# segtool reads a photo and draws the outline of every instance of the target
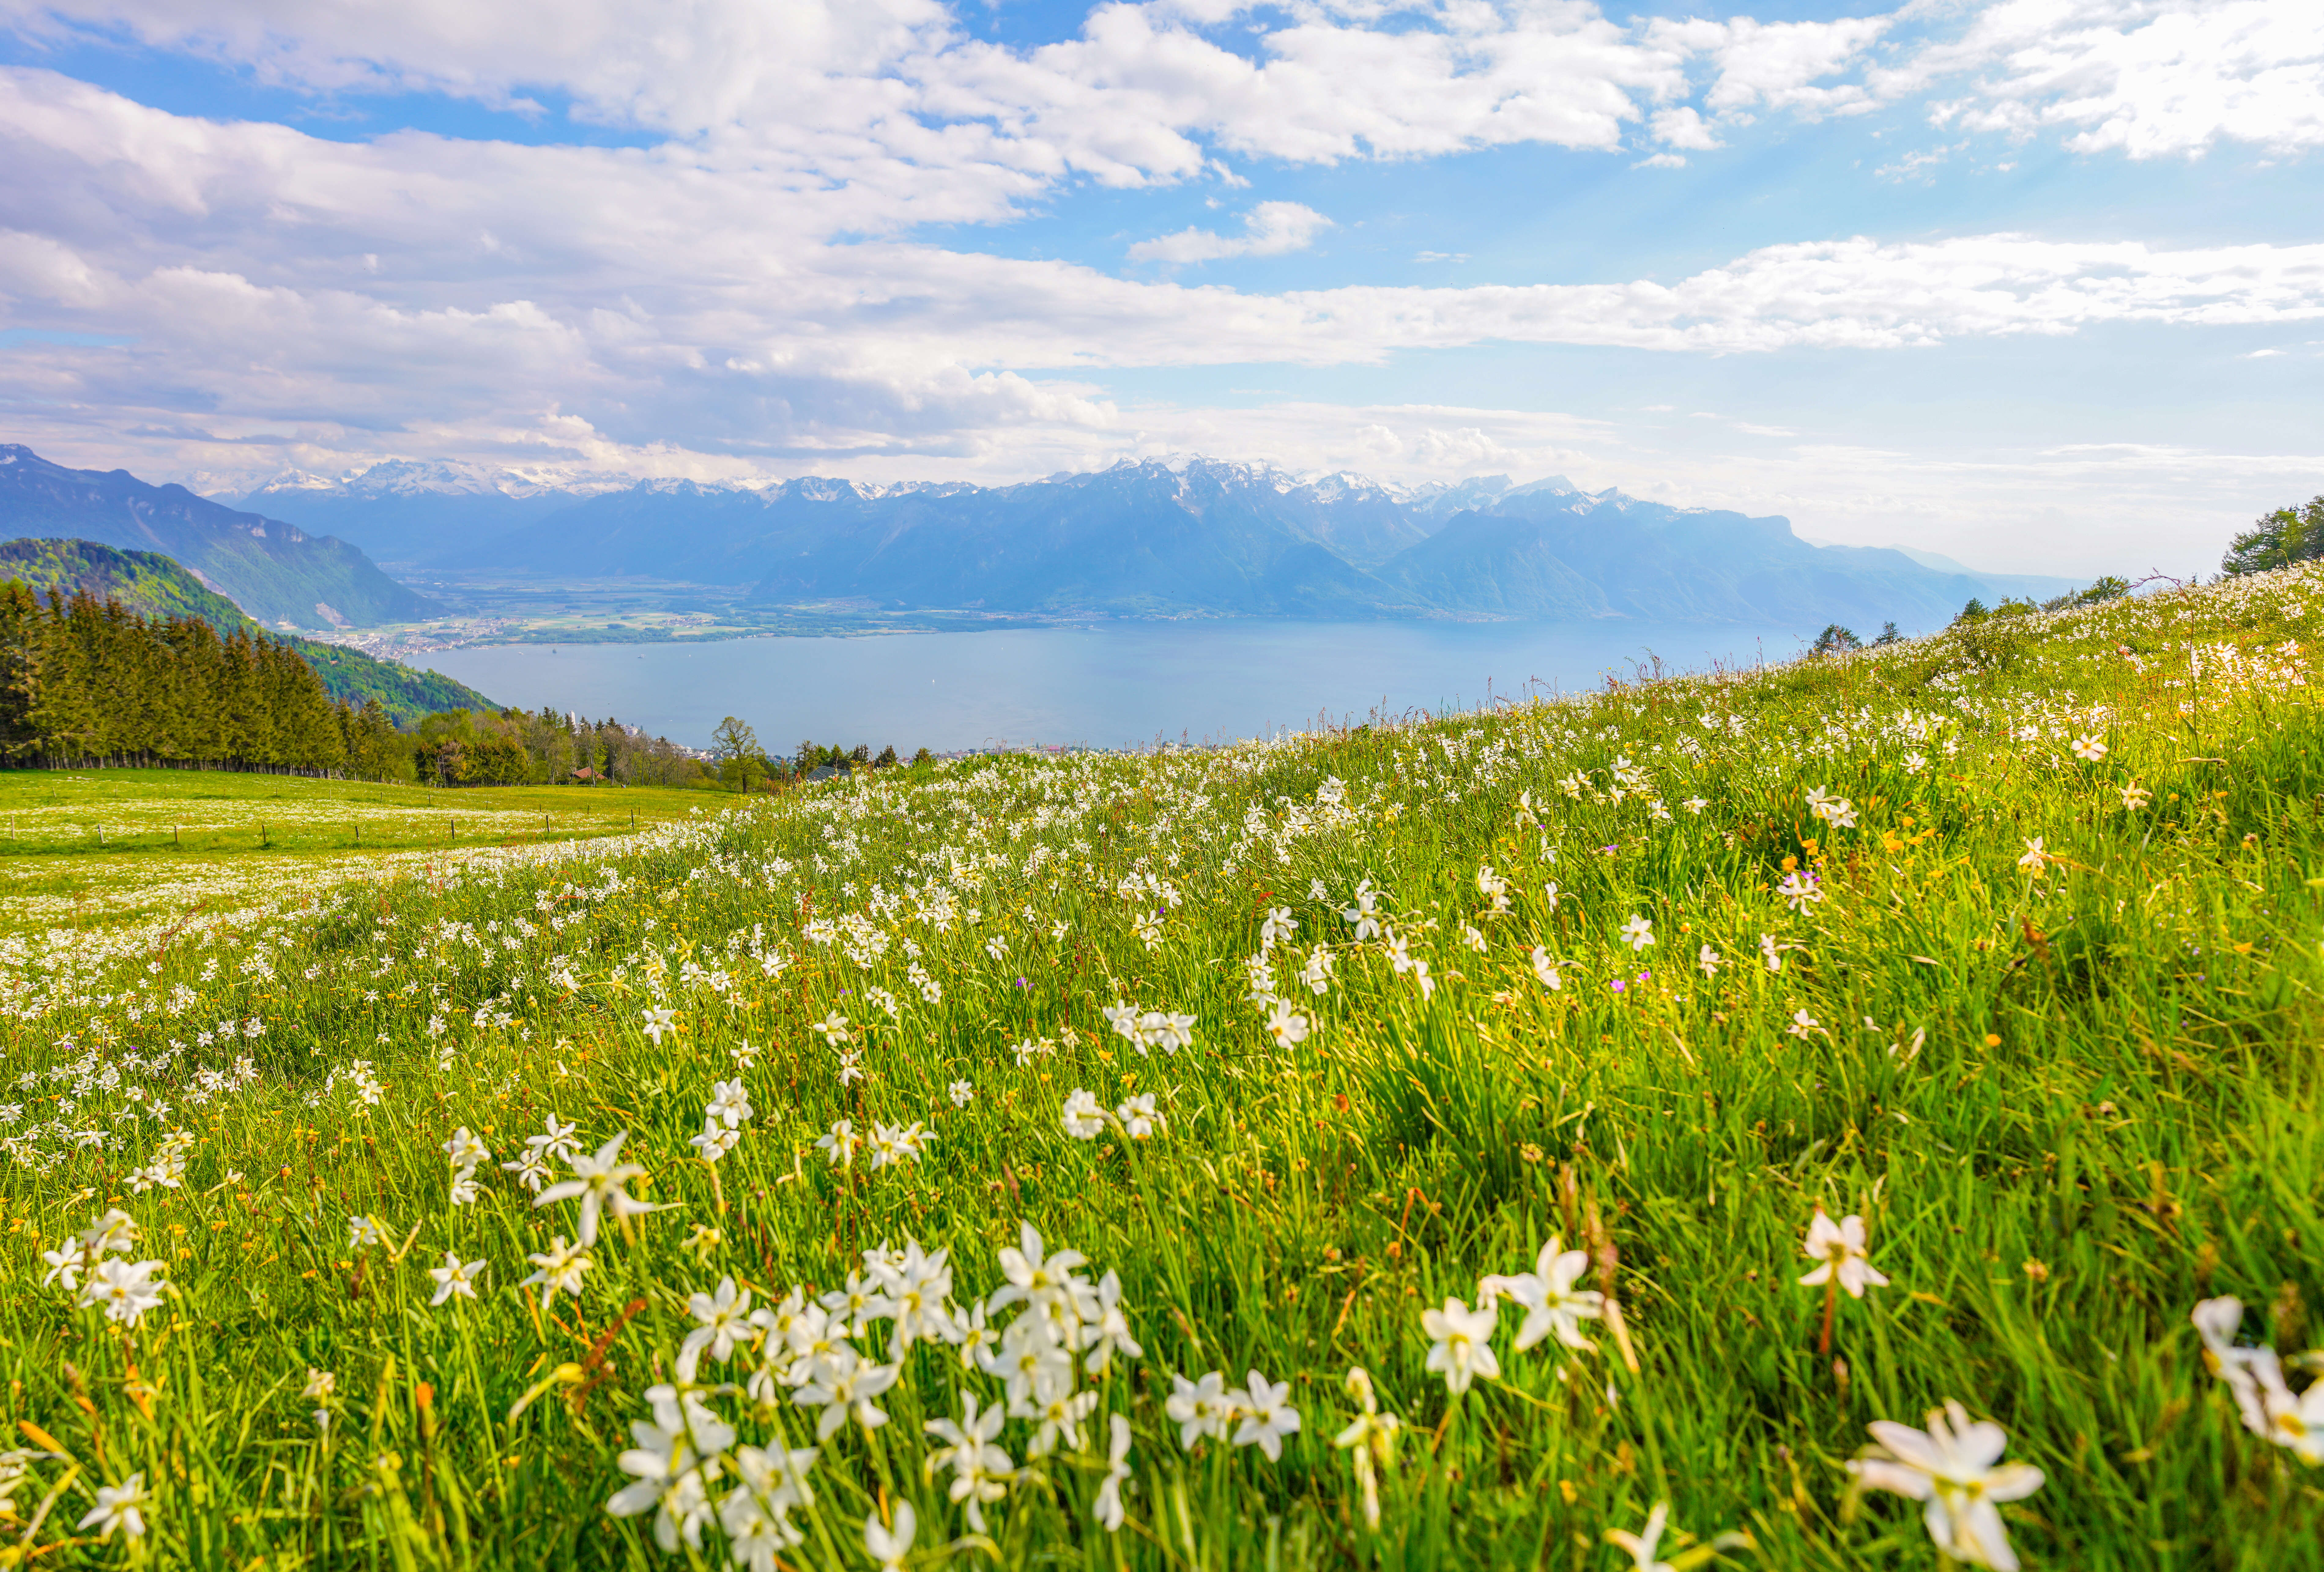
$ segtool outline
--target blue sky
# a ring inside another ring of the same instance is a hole
[[[1572,0],[1238,6],[1224,0],[1078,5],[694,0],[679,5],[317,0],[0,0],[0,364],[9,436],[57,458],[232,492],[289,468],[336,474],[391,456],[572,473],[1009,479],[1183,450],[1416,482],[1553,473],[1669,501],[1786,514],[1815,538],[1925,546],[1993,569],[2195,572],[2256,511],[2322,492],[2324,10],[2247,0],[1906,0],[1905,5],[1601,7]]]

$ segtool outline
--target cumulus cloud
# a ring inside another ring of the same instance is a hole
[[[1649,24],[1647,38],[1676,52],[1709,59],[1716,77],[1704,99],[1707,108],[1731,115],[1758,107],[1792,109],[1812,118],[1828,115],[1860,113],[1876,106],[1877,97],[1863,83],[1818,84],[1857,65],[1868,49],[1897,19],[1891,14],[1834,21],[1764,23],[1746,16],[1724,23],[1696,19],[1676,22],[1657,19]]]
[[[2026,137],[2048,127],[2070,130],[2067,145],[2084,152],[2118,152],[2134,159],[2200,154],[2224,140],[2288,152],[2324,145],[2324,13],[2310,5],[2264,0],[2006,0],[1980,10],[1960,39],[1932,47],[1898,76],[1898,90],[1970,73],[1970,92],[1934,106],[1934,122]]]
[[[1240,235],[1228,236],[1193,227],[1175,234],[1136,243],[1127,250],[1130,260],[1186,264],[1245,256],[1274,256],[1306,249],[1323,230],[1333,226],[1332,219],[1296,201],[1270,201],[1259,204],[1245,216]]]
[[[1379,364],[1398,353],[1508,341],[1730,354],[1807,346],[1890,351],[1976,336],[2063,336],[2107,323],[2289,324],[2324,317],[2324,245],[2179,248],[1996,234],[1897,244],[1869,238],[1760,248],[1681,280],[1425,288],[1363,285],[1271,293],[1123,278],[1068,262],[1001,257],[890,239],[835,244],[798,222],[779,179],[742,171],[712,175],[659,152],[462,143],[408,133],[365,144],[321,141],[280,126],[225,124],[171,116],[41,72],[0,75],[0,207],[18,227],[0,233],[0,299],[19,327],[128,337],[127,345],[16,345],[7,408],[18,420],[205,432],[220,442],[372,448],[395,440],[584,455],[690,450],[719,459],[978,455],[1041,430],[1120,443],[1125,416],[1086,376],[1100,369],[1248,363]],[[1323,222],[1296,204],[1260,204],[1240,237],[1171,236],[1186,256],[1289,248]]]
[[[1698,151],[1713,151],[1724,145],[1693,106],[1677,106],[1659,110],[1654,115],[1651,123],[1653,136],[1666,146]]]

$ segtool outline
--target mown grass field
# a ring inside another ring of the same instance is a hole
[[[2324,983],[2324,737],[2314,657],[2324,574],[2295,572],[1958,632],[1840,659],[1213,752],[985,761],[834,785],[620,838],[498,849],[416,871],[0,941],[7,1104],[0,1108],[0,1399],[15,1435],[1,1532],[17,1564],[258,1567],[1475,1567],[2273,1568],[2324,1567],[2324,1396],[2315,1364],[2324,1181],[2317,988]]]
[[[241,772],[124,769],[80,771],[0,770],[0,932],[97,924],[180,914],[199,904],[236,905],[257,895],[280,895],[322,881],[364,875],[444,854],[589,840],[684,820],[693,809],[719,805],[703,793],[654,788],[531,786],[434,790],[412,786]]]

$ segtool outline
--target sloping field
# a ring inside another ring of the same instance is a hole
[[[2324,1390],[2315,1356],[2324,1183],[2316,989],[2324,979],[2324,745],[2312,657],[2324,575],[2300,571],[2056,615],[2003,619],[1853,657],[1231,749],[902,770],[599,841],[497,847],[388,880],[268,881],[203,910],[0,940],[8,1103],[0,1108],[0,1398],[24,1448],[9,1456],[8,1550],[60,1565],[466,1567],[2310,1567],[2324,1564]]]
[[[706,794],[647,788],[503,787],[449,790],[233,771],[105,769],[78,772],[0,770],[0,933],[108,924],[143,917],[169,927],[186,915],[301,900],[343,880],[426,876],[498,850],[538,849],[652,829],[720,805]]]

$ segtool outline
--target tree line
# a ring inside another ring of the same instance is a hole
[[[374,703],[359,708],[333,702],[312,666],[296,651],[262,633],[239,629],[224,635],[196,616],[140,617],[115,601],[51,592],[44,602],[19,581],[0,584],[0,761],[67,768],[105,765],[185,766],[333,774],[381,748],[395,729]]]
[[[1978,597],[1971,597],[1950,626],[1978,623],[1990,617],[2008,617],[2097,603],[2128,593],[2132,587],[2126,579],[2107,575],[2083,589],[2066,592],[2037,603],[2029,598],[2007,598],[1988,609]],[[1834,621],[1823,628],[1809,651],[1811,657],[1840,654],[1867,647],[1853,630]],[[1904,637],[1892,620],[1869,644],[1877,648],[1901,642]]]
[[[245,627],[222,633],[198,615],[143,615],[84,592],[38,596],[21,581],[0,582],[0,766],[18,768],[184,768],[270,771],[451,786],[597,781],[679,786],[718,785],[702,754],[611,719],[595,722],[553,712],[456,709],[429,714],[408,731],[398,727],[374,694],[357,703],[335,700],[300,646]]]

